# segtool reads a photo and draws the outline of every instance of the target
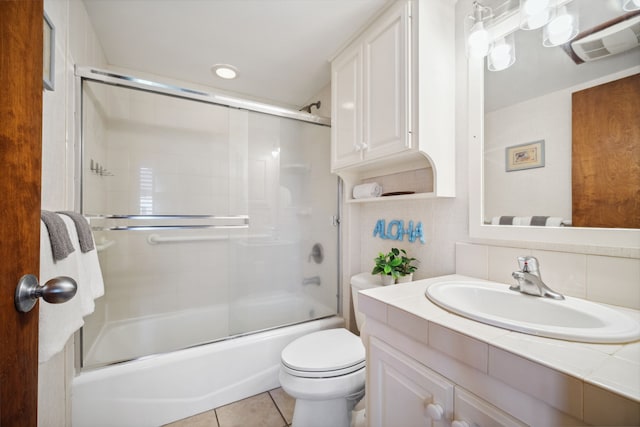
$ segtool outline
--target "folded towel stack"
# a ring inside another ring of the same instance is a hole
[[[564,222],[562,217],[540,216],[526,216],[522,217],[514,216],[497,216],[492,218],[491,223],[493,225],[503,225],[526,226],[547,226],[556,227],[563,226]]]
[[[43,284],[56,276],[67,276],[73,278],[79,286],[74,298],[62,304],[50,304],[40,299],[39,342],[39,362],[43,363],[62,350],[72,334],[84,324],[83,317],[93,312],[95,308],[94,300],[104,294],[104,284],[96,250],[89,250],[88,247],[95,247],[89,226],[85,218],[77,213],[75,220],[67,213],[60,215],[52,212],[42,211],[40,253],[40,283]],[[60,247],[66,245],[61,240],[68,240],[71,246],[71,250],[60,251]],[[48,226],[53,223],[58,225]]]
[[[367,183],[354,186],[353,191],[353,198],[356,199],[379,197],[382,195],[382,186],[377,183],[373,182],[371,183]]]

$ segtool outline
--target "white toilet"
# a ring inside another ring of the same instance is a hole
[[[351,422],[351,413],[354,407],[364,396],[365,378],[365,349],[360,338],[344,328],[319,331],[303,336],[290,343],[281,353],[281,365],[279,379],[283,390],[296,399],[292,427],[349,427]],[[357,293],[361,290],[381,286],[380,278],[369,273],[361,273],[351,278],[351,288],[358,329],[362,331],[364,316],[358,312]]]

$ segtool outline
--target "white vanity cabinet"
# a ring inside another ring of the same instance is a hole
[[[379,158],[411,148],[408,108],[409,88],[409,45],[410,29],[409,24],[410,2],[397,2],[389,9],[353,43],[332,62],[332,133],[332,169],[338,169],[356,164],[363,161]]]
[[[444,421],[451,416],[453,409],[454,385],[443,377],[388,346],[381,341],[372,338],[370,342],[368,367],[370,380],[367,391],[370,395],[369,402],[373,404],[367,405],[367,417],[370,427],[402,426],[406,427],[419,426],[445,426]]]
[[[483,427],[488,426],[521,427],[527,426],[492,405],[453,383],[444,377],[376,338],[371,338],[369,346],[369,373],[367,418],[370,427],[402,426],[407,427],[419,426]]]

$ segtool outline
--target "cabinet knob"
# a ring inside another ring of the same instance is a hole
[[[431,403],[427,405],[426,410],[427,415],[434,421],[438,421],[442,419],[444,414],[444,410],[441,405],[432,403]]]
[[[470,427],[470,426],[466,421],[454,420],[452,423],[451,427]]]

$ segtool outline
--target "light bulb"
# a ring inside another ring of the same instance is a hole
[[[561,45],[567,42],[576,36],[578,32],[577,23],[577,18],[568,12],[566,7],[561,7],[558,11],[556,17],[551,20],[544,29],[543,34],[543,45],[548,47]]]
[[[640,9],[640,0],[623,0],[623,9],[626,11],[632,11]]]
[[[527,0],[523,6],[524,12],[529,16],[537,15],[543,11],[547,8],[549,4],[549,0]]]
[[[469,51],[470,55],[474,57],[482,57],[486,56],[489,50],[489,45],[490,45],[488,32],[484,28],[483,22],[479,22],[474,25],[468,37],[468,41]]]
[[[521,12],[521,28],[527,30],[531,30],[539,28],[545,25],[551,17],[551,14],[549,6],[549,0],[528,0],[523,5]]]
[[[571,16],[567,15],[563,15],[551,21],[548,25],[548,30],[549,40],[553,45],[557,45],[565,43],[570,38],[573,27],[573,20]]]
[[[501,71],[506,69],[515,63],[515,45],[513,35],[511,35],[496,41],[488,56],[488,69],[491,71]]]

